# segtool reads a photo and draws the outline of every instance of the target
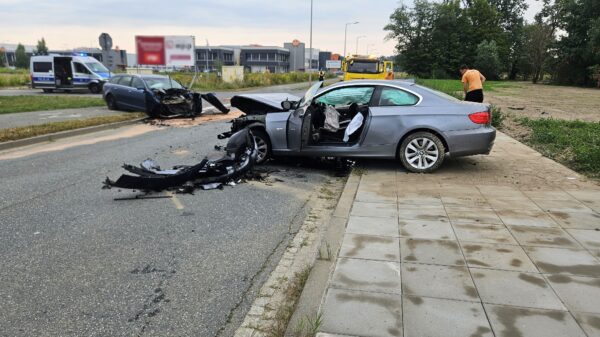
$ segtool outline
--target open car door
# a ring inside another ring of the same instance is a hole
[[[309,134],[303,132],[303,128],[310,125],[311,104],[314,97],[323,83],[319,81],[314,84],[305,94],[303,98],[299,102],[295,111],[290,114],[287,123],[287,142],[289,150],[294,151],[299,151],[304,143],[303,140],[303,134]],[[304,121],[308,119],[308,123]]]

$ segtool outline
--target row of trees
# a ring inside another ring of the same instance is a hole
[[[25,48],[20,42],[15,50],[15,67],[19,68],[23,68],[25,69],[29,68],[29,57],[26,52]],[[37,45],[34,51],[35,55],[48,55],[48,49],[44,38],[41,39],[37,41]],[[6,58],[5,60],[6,55],[0,53],[0,65],[4,65],[6,62]]]
[[[588,85],[592,83],[592,74],[599,68],[600,60],[600,0],[543,0],[543,8],[532,23],[525,22],[523,15],[527,7],[525,0],[444,0],[440,2],[432,0],[415,0],[413,8],[402,4],[390,17],[390,22],[384,29],[389,32],[388,37],[397,41],[398,62],[407,72],[422,77],[446,78],[456,75],[461,64],[471,65],[479,69],[491,80],[504,76],[510,79],[522,78],[537,81],[549,74],[554,81],[567,84]]]

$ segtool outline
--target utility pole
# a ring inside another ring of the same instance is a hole
[[[309,86],[313,85],[312,84],[312,70],[311,72],[312,64],[313,47],[312,43],[313,25],[313,0],[311,0],[310,13],[310,39],[309,43],[310,47],[309,48],[310,52],[309,57],[309,65],[308,69],[309,73]]]
[[[358,54],[358,43],[359,39],[366,37],[366,35],[359,35],[361,36],[357,36],[356,39],[356,49],[355,53]]]
[[[209,73],[209,66],[208,57],[210,50],[209,43],[207,39],[206,40],[206,44],[207,50],[205,56],[206,54],[206,67],[205,72],[208,73]]]
[[[346,53],[347,37],[347,33],[348,25],[356,24],[360,23],[357,21],[356,22],[346,23],[345,25],[345,29],[344,46],[344,50],[343,55],[342,55],[345,60],[346,57]]]

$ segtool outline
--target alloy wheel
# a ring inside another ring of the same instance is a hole
[[[413,139],[406,147],[405,152],[405,157],[408,164],[415,168],[420,170],[424,170],[429,168],[433,166],[438,161],[439,155],[439,151],[438,147],[435,142],[427,138],[422,137]]]

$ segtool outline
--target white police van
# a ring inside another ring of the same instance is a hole
[[[93,93],[100,93],[103,85],[110,77],[110,72],[106,67],[93,57],[85,56],[76,56],[49,55],[45,56],[32,56],[30,62],[30,72],[32,88],[39,88],[46,92],[51,92],[56,89],[67,91],[79,89],[85,89],[89,90]]]

